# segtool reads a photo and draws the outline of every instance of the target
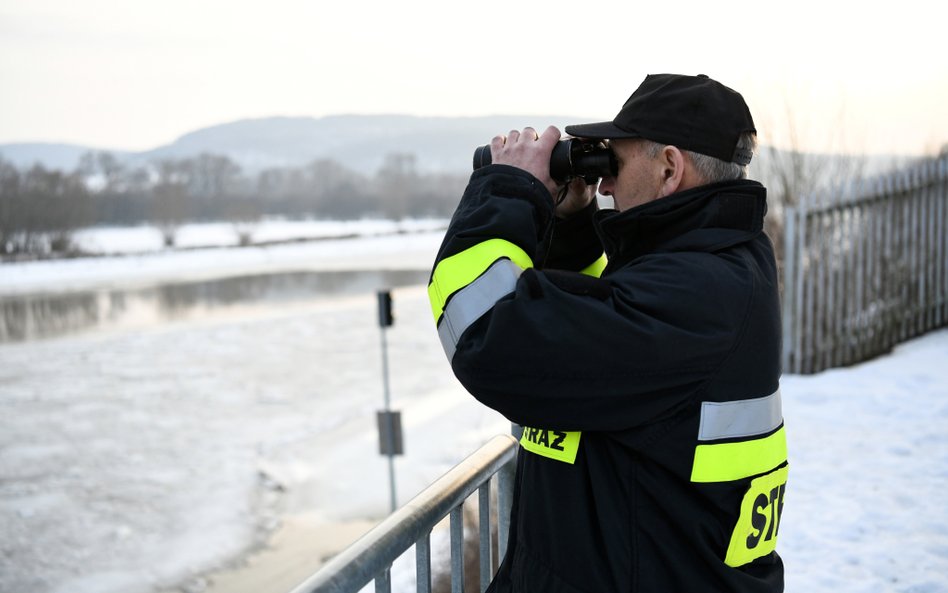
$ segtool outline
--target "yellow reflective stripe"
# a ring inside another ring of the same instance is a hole
[[[607,264],[607,258],[604,252],[597,260],[582,270],[581,269],[580,273],[599,278]]]
[[[779,430],[767,437],[738,442],[703,445],[696,446],[693,468],[691,478],[691,482],[720,482],[737,480],[766,472],[784,463],[787,458],[787,451],[785,430],[782,426]]]
[[[581,432],[572,432],[540,429],[524,427],[520,443],[523,448],[538,455],[570,464],[574,463],[577,455],[581,436]]]
[[[736,568],[775,551],[783,508],[788,472],[788,465],[768,474],[752,480],[742,501],[740,515],[732,535],[725,558],[725,564]]]
[[[434,319],[437,323],[443,312],[446,301],[451,295],[476,279],[496,261],[501,258],[508,258],[523,269],[533,267],[532,260],[523,249],[508,241],[500,239],[490,239],[440,261],[435,268],[431,282],[428,287],[428,293]]]

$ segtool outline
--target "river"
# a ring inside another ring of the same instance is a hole
[[[180,321],[230,314],[238,310],[242,313],[333,297],[353,295],[426,283],[428,272],[419,270],[353,270],[349,271],[304,271],[241,275],[209,280],[161,283],[143,287],[115,289],[102,289],[68,292],[51,292],[0,297],[0,342],[12,342],[53,337],[100,329],[119,330],[149,327],[172,321]]]

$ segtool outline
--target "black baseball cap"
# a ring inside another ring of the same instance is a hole
[[[737,150],[739,136],[747,131],[757,134],[751,114],[743,98],[739,93],[704,75],[653,74],[647,76],[629,98],[613,121],[566,126],[566,132],[575,137],[598,139],[640,138],[671,145],[687,150],[743,165],[749,164],[753,155],[750,150]]]

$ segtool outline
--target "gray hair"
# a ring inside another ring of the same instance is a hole
[[[690,159],[697,173],[705,184],[721,181],[743,179],[747,179],[747,166],[721,160],[713,157],[687,150],[681,151]],[[756,135],[748,132],[740,135],[736,149],[749,151],[753,154],[757,148],[757,142]],[[645,151],[650,158],[655,158],[666,145],[646,140]]]

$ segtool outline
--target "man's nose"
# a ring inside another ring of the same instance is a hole
[[[599,183],[598,189],[598,193],[604,196],[612,196],[615,183],[615,178],[610,176],[606,177],[602,177]]]

